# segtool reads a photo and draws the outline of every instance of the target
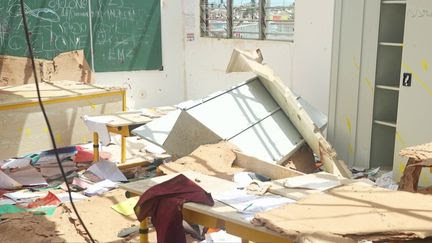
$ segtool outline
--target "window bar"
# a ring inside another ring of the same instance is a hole
[[[227,38],[232,38],[233,34],[233,26],[232,13],[232,9],[233,3],[232,5],[233,0],[227,0]]]
[[[260,4],[259,13],[260,18],[259,23],[259,39],[263,40],[266,39],[266,12],[265,14],[266,6],[266,0],[260,0],[259,3]]]
[[[200,18],[200,22],[201,36],[209,36],[209,29],[208,31],[209,26],[209,22],[208,5],[208,0],[201,0],[200,10],[201,10]]]

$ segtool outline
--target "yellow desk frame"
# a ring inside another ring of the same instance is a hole
[[[254,229],[237,223],[222,219],[212,215],[200,212],[187,208],[187,206],[182,208],[183,219],[193,224],[197,224],[213,228],[224,228],[227,233],[238,236],[242,239],[242,243],[245,243],[250,241],[257,242],[287,243],[294,243],[294,241],[281,237],[261,231],[255,230]],[[139,231],[140,235],[140,243],[149,243],[148,237],[149,227],[149,223],[150,218],[147,218],[140,222],[140,227]],[[136,194],[131,193],[130,195],[139,196]]]

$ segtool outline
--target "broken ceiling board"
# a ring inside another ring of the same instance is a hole
[[[258,79],[252,79],[225,91],[217,92],[201,100],[193,101],[183,104],[186,110],[181,113],[180,118],[175,115],[169,118],[156,119],[148,124],[133,130],[133,133],[163,147],[166,151],[175,156],[180,157],[188,155],[200,145],[214,143],[224,139],[229,140],[244,152],[269,162],[275,163],[283,161],[286,155],[298,148],[303,139],[293,125]]]
[[[382,188],[354,183],[335,188],[325,193],[319,193],[308,196],[294,204],[290,204],[255,215],[254,222],[262,224],[269,228],[288,236],[294,236],[298,234],[329,234],[367,240],[381,240],[385,241],[403,239],[425,238],[432,235],[430,224],[432,220],[432,211],[428,210],[432,202],[432,196],[415,193],[388,190]]]
[[[70,80],[77,81],[85,83],[90,83],[94,80],[94,76],[92,72],[90,67],[85,58],[84,51],[82,50],[77,50],[75,51],[66,52],[58,54],[53,60],[54,72],[53,72],[50,80],[47,80],[52,82],[60,80]]]
[[[244,84],[235,87],[227,92],[223,92],[203,101],[202,103],[191,108],[187,109],[188,113],[222,138],[227,139],[242,131],[249,126],[259,121],[267,116],[272,112],[279,107],[258,79],[254,79]]]
[[[30,59],[24,57],[6,56],[0,56],[0,86],[10,86],[26,84],[34,82],[34,77],[32,69],[32,65]],[[47,75],[47,67],[53,67],[52,62],[47,60],[35,59],[37,79],[45,81],[50,79]]]
[[[309,103],[309,102],[300,96],[298,96],[297,100],[306,112],[310,117],[314,124],[322,131],[324,130],[327,124],[327,116],[320,111]]]
[[[234,174],[246,170],[243,168],[237,167],[233,167],[233,164],[236,159],[236,153],[234,152],[235,146],[227,142],[223,141],[216,144],[211,144],[201,145],[190,154],[174,161],[160,165],[159,168],[164,174],[171,174],[188,171],[192,171],[207,175],[216,177],[232,181]]]
[[[117,112],[121,111],[123,107],[124,90],[117,88],[108,90],[94,86],[82,84],[73,85],[67,81],[65,86],[62,81],[60,85],[54,85],[45,83],[41,83],[42,93],[44,97],[45,108],[51,124],[58,147],[70,146],[75,144],[86,143],[92,140],[92,135],[82,121],[81,117],[85,115],[98,115]],[[12,157],[25,155],[31,153],[52,149],[52,145],[44,119],[37,101],[35,99],[34,88],[34,84],[22,85],[24,86],[6,87],[0,87],[0,127],[7,128],[0,131],[0,159],[8,159]]]
[[[313,121],[297,100],[295,95],[290,91],[268,66],[261,64],[262,58],[260,51],[256,51],[248,52],[235,49],[233,53],[227,68],[227,72],[252,72],[258,75],[263,84],[283,110],[314,152],[314,153],[318,155],[324,164],[324,168],[329,172],[345,177],[350,177],[351,173],[344,162],[337,160],[336,153],[330,144],[326,140],[321,133],[318,127]]]
[[[247,155],[241,152],[235,151],[236,155],[236,160],[234,161],[234,165],[245,169],[249,171],[264,175],[272,179],[272,180],[276,180],[290,177],[303,175],[303,173],[278,165],[269,163],[258,159],[252,156]]]
[[[186,111],[181,111],[180,115],[172,128],[168,136],[164,142],[162,147],[170,154],[176,157],[181,157],[185,156],[189,154],[201,145],[206,144],[210,144],[217,143],[223,139],[215,133],[197,120]]]
[[[282,162],[284,157],[292,151],[297,149],[297,147],[302,140],[301,136],[286,116],[283,111],[279,110],[270,116],[229,140],[229,141],[237,146],[243,152],[262,160],[275,163]]]
[[[432,160],[432,143],[427,143],[425,144],[419,145],[405,148],[400,151],[398,155],[409,158],[413,158],[418,161]]]
[[[64,80],[68,80],[86,83],[90,83],[95,79],[88,64],[85,59],[83,50],[79,50],[77,51],[73,51],[61,53],[52,60],[35,59],[37,77],[39,81],[54,82]],[[0,56],[0,86],[13,86],[34,83],[34,78],[31,60],[25,57],[5,56]]]
[[[145,125],[139,127],[133,130],[132,131],[132,135],[133,134],[145,139],[150,142],[162,147],[168,137],[178,118],[182,110],[176,110],[168,113],[168,114],[161,117],[153,120]]]
[[[302,172],[307,174],[316,172],[317,169],[315,161],[315,157],[312,150],[310,148],[306,143],[303,143],[301,147],[285,161],[281,164],[285,167],[290,168],[294,170]]]

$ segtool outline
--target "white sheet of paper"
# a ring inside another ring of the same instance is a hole
[[[58,199],[63,203],[68,202],[70,202],[69,195],[67,192],[65,192],[61,193],[55,194]],[[73,201],[75,201],[84,200],[88,198],[88,197],[82,194],[74,192],[71,193]]]
[[[112,121],[114,121],[113,120],[107,117],[95,117],[83,116],[84,123],[85,123],[90,132],[94,132],[98,133],[100,141],[101,141],[103,145],[107,145],[110,143],[111,139],[106,124]]]
[[[11,178],[6,174],[2,171],[0,169],[0,189],[17,189],[22,187],[22,185],[13,179]]]
[[[16,202],[27,201],[31,199],[45,196],[45,194],[38,194],[30,192],[17,191],[15,192],[9,193],[5,193],[4,196],[9,198],[15,201]]]
[[[341,183],[339,179],[335,176],[331,174],[324,172],[319,172],[321,173],[310,174],[299,176],[288,178],[285,181],[284,186],[290,188],[302,188],[321,191],[324,191],[335,187],[341,185]]]
[[[102,194],[112,189],[117,188],[118,184],[118,183],[110,181],[111,180],[105,180],[94,184],[90,186],[84,191],[85,195],[89,196],[98,195]]]
[[[12,172],[9,172],[6,174],[19,183],[25,186],[32,186],[47,185],[47,184],[46,180],[42,177],[41,173],[37,171],[34,167],[30,166],[28,166]]]
[[[100,161],[95,163],[87,169],[91,172],[93,173],[97,176],[104,179],[107,179],[114,182],[119,182],[128,181],[124,174],[120,171],[115,163],[108,161]]]
[[[269,210],[289,203],[293,203],[296,201],[291,199],[277,195],[270,194],[262,195],[263,196],[257,195],[247,194],[246,190],[240,190],[237,189],[213,195],[213,198],[226,204],[234,208],[239,212],[244,214],[247,216],[252,216],[256,213]]]
[[[1,168],[1,169],[5,170],[6,169],[21,168],[26,167],[30,165],[31,159],[29,158],[19,158],[17,159],[13,159],[5,160],[2,165]]]
[[[239,172],[234,174],[233,180],[237,185],[238,187],[243,188],[247,187],[249,184],[253,182],[253,179],[249,176],[249,172]]]
[[[7,199],[0,199],[0,206],[3,205],[12,204],[16,204],[16,202],[14,200],[6,198]]]

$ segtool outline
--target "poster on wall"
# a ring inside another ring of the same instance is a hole
[[[184,0],[182,0],[183,10],[184,21],[184,25],[185,35],[186,41],[194,41],[195,39],[195,17],[196,1]]]

